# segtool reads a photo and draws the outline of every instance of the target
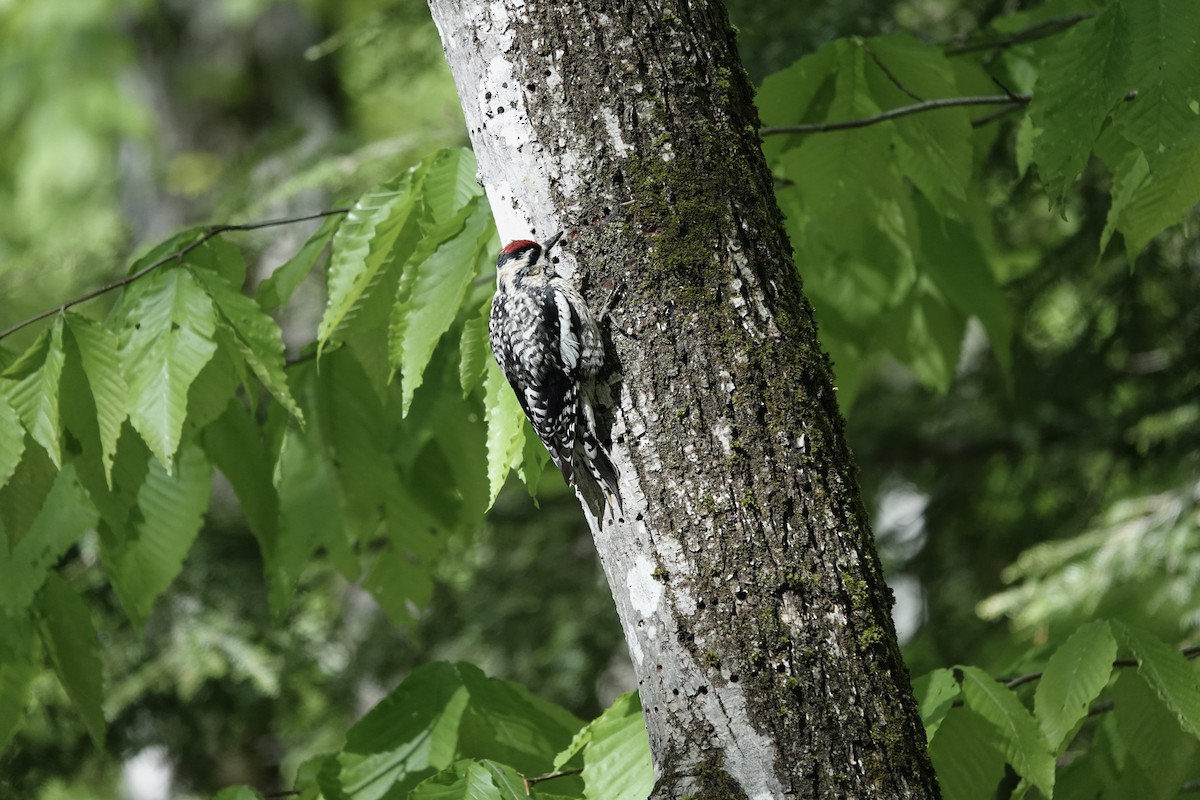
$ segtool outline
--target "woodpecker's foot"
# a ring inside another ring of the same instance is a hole
[[[600,313],[597,317],[597,321],[601,324],[606,322],[611,311],[615,306],[620,294],[624,291],[625,283],[621,282],[615,285],[612,289],[602,308]]]

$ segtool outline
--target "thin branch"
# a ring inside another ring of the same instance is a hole
[[[560,770],[543,774],[538,776],[528,777],[524,779],[527,788],[542,782],[558,778],[570,776],[579,774],[583,771],[582,768],[571,768],[573,769]]]
[[[1005,681],[1005,686],[1010,689],[1038,680],[1043,676],[1044,672],[1033,672]],[[1181,654],[1189,660],[1200,657],[1200,646],[1190,646],[1180,650]],[[1113,663],[1114,668],[1139,666],[1137,660],[1130,658],[1116,659]]]
[[[200,237],[151,263],[137,272],[88,292],[85,294],[21,321],[0,332],[0,341],[32,324],[64,311],[72,307],[135,282],[153,271],[172,261],[180,261],[188,254],[216,236],[229,232],[248,231],[302,222],[350,212],[350,208],[337,208],[297,217],[282,218],[250,223],[232,224],[222,224],[209,227]]]
[[[1067,30],[1077,24],[1095,16],[1095,12],[1086,12],[1052,18],[1008,34],[966,43],[946,46],[942,51],[947,55],[960,55],[992,49],[1001,49],[1049,37]]]
[[[912,105],[895,108],[870,117],[843,121],[786,126],[767,126],[760,130],[760,136],[809,134],[861,128],[902,117],[935,110],[955,107],[997,105],[1009,106],[1013,108],[1027,105],[1033,97],[1027,94],[993,95],[944,98],[923,101]]]
[[[880,69],[899,90],[917,102],[925,102],[925,98],[920,96],[906,87],[899,79],[886,65],[870,47],[866,41],[862,41],[861,45],[863,49]]]

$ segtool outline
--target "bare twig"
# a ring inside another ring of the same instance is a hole
[[[188,254],[216,236],[229,232],[247,231],[292,224],[335,215],[348,213],[350,208],[336,208],[302,216],[268,220],[250,223],[232,224],[222,224],[209,227],[197,238],[132,274],[88,292],[80,296],[21,321],[0,332],[0,341],[34,323],[64,311],[74,306],[130,284],[168,263],[181,260]]]
[[[863,49],[880,69],[899,90],[917,102],[925,102],[925,98],[918,95],[906,87],[878,56],[871,48],[867,42],[863,41],[861,45]]]
[[[970,96],[934,99],[892,109],[870,117],[842,121],[785,126],[767,126],[760,130],[760,136],[809,134],[861,128],[902,117],[947,108],[971,106],[1001,105],[1013,108],[1027,105],[1033,97],[1027,94],[999,95]]]
[[[583,771],[582,768],[571,768],[573,769],[560,770],[547,773],[537,776],[528,777],[524,779],[527,787],[532,786],[545,781],[579,774]]]
[[[992,49],[1001,49],[1037,40],[1058,34],[1096,15],[1093,11],[1052,18],[1008,34],[944,47],[943,52],[947,55],[960,55]]]

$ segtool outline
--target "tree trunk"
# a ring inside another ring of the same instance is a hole
[[[567,230],[558,268],[582,281],[594,309],[605,301],[607,284],[625,287],[610,317],[607,364],[613,401],[605,414],[625,502],[624,519],[600,519],[584,504],[632,654],[655,761],[655,798],[934,797],[938,792],[890,616],[891,599],[875,552],[830,375],[795,269],[759,144],[757,116],[725,11],[716,0],[660,0],[638,3],[527,0],[429,0],[459,92],[488,196],[504,241]]]

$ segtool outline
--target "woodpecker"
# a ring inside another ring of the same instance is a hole
[[[606,504],[613,503],[623,511],[616,469],[597,435],[592,396],[595,382],[605,357],[599,328],[577,287],[555,273],[547,254],[563,235],[561,231],[542,243],[529,240],[513,240],[502,249],[497,262],[497,284],[490,315],[490,341],[495,359],[511,385],[528,419],[568,484],[577,485],[577,469],[586,470],[604,495]]]

